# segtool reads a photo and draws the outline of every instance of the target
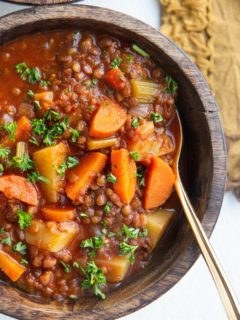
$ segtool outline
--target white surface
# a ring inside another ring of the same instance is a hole
[[[211,277],[205,264],[201,257],[195,264],[182,280],[164,295],[160,298],[148,306],[128,316],[124,317],[118,320],[157,320],[161,319],[166,320],[225,320],[227,319]],[[211,241],[233,287],[240,299],[240,257],[239,253],[240,235],[240,204],[231,193],[226,193],[220,216],[212,236]],[[121,11],[142,20],[156,28],[159,28],[160,22],[160,8],[158,0],[85,0],[82,4],[96,5]],[[0,1],[0,15],[24,8],[24,6],[14,5]],[[0,314],[0,320],[6,320],[10,318]]]

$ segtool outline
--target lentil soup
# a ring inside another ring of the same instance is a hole
[[[8,281],[16,282],[17,286],[32,294],[45,296],[60,300],[66,298],[75,299],[85,295],[96,295],[103,300],[110,289],[118,285],[125,279],[146,266],[153,250],[168,227],[174,215],[174,201],[166,203],[174,189],[174,175],[171,167],[175,151],[177,119],[175,115],[175,100],[177,92],[177,83],[158,66],[144,50],[137,45],[108,35],[90,33],[83,31],[62,30],[23,36],[0,47],[0,247],[0,261],[1,277]]]

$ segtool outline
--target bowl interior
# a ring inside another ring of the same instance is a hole
[[[171,42],[155,30],[141,22],[122,14],[105,9],[85,6],[59,6],[55,7],[33,8],[7,16],[0,21],[0,44],[26,34],[55,29],[70,29],[83,28],[126,38],[131,41],[137,43],[148,51],[153,58],[165,71],[176,79],[179,85],[179,94],[177,100],[177,106],[182,122],[184,133],[184,140],[183,153],[181,159],[181,173],[191,201],[208,234],[212,231],[220,209],[223,195],[225,179],[225,150],[221,126],[214,100],[206,83],[196,68],[185,54]],[[3,283],[0,287],[3,299],[0,303],[0,311],[18,318],[30,319],[34,313],[44,319],[60,319],[69,316],[73,319],[77,319],[81,315],[86,319],[113,319],[133,311],[147,304],[165,292],[181,278],[191,266],[198,256],[199,252],[194,242],[191,231],[179,205],[178,217],[155,251],[150,264],[142,271],[109,294],[107,300],[102,302],[94,298],[71,302],[58,303],[54,301],[50,302],[39,300],[33,297],[26,297],[25,293],[16,290]],[[7,307],[9,297],[14,298],[16,303],[10,311]]]

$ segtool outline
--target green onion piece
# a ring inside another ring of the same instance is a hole
[[[140,55],[144,57],[149,57],[149,54],[137,45],[135,44],[133,44],[132,47],[132,49]]]

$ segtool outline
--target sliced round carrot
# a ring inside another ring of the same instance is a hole
[[[63,207],[50,206],[46,206],[41,209],[41,210],[43,218],[47,220],[59,222],[71,221],[72,220],[75,218],[76,210],[75,208],[71,207],[61,208]]]
[[[126,113],[124,109],[116,103],[108,99],[104,99],[106,100],[101,101],[100,105],[95,114],[91,122],[89,132],[90,136],[94,138],[105,138],[110,137],[116,133],[124,124],[126,120]]]
[[[167,163],[160,158],[154,157],[153,156],[152,161],[147,170],[145,180],[144,203],[144,209],[151,209],[157,207],[161,205],[168,199],[172,192],[174,184],[175,177],[171,168]]]
[[[0,177],[0,192],[3,192],[7,199],[17,199],[30,205],[36,206],[38,203],[38,197],[37,192],[33,184],[27,181],[27,179],[21,176],[15,175],[16,174],[13,174],[9,175],[5,175]]]

